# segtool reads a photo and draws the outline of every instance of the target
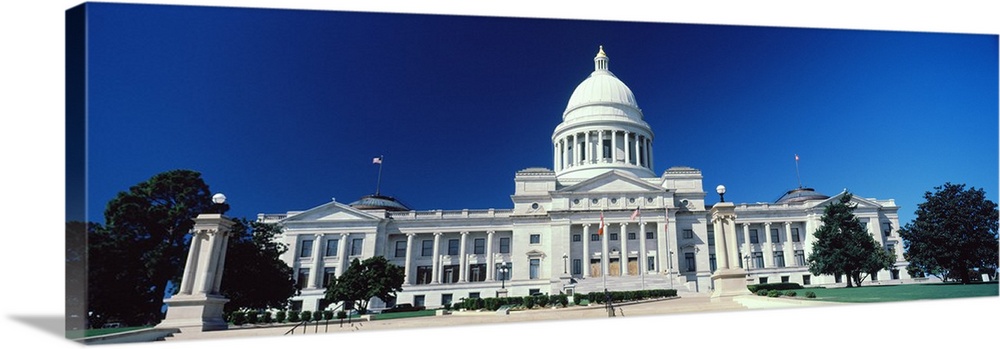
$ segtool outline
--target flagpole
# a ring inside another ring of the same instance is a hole
[[[801,180],[799,172],[799,165],[798,167],[799,158],[797,154],[795,156],[796,173],[798,181],[799,187],[800,188],[802,188]]]
[[[377,182],[377,186],[375,195],[378,196],[380,195],[380,185],[381,177],[383,162],[383,155],[380,155],[379,160],[379,172]]]

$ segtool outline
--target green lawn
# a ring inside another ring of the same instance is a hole
[[[431,316],[435,316],[435,310],[429,310],[424,310],[405,312],[392,313],[380,314],[374,315],[374,320],[384,320],[416,317]]]
[[[838,302],[859,303],[903,301],[930,299],[942,299],[976,297],[998,296],[998,282],[973,284],[966,285],[946,283],[875,286],[866,286],[858,288],[810,289],[796,290],[800,299],[808,291],[814,292],[817,296],[815,300]]]

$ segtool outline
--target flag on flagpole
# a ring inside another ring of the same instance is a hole
[[[598,231],[598,234],[599,236],[603,234],[604,228],[604,223],[603,210],[601,213],[600,219],[601,219]]]
[[[633,221],[640,215],[640,211],[638,207],[637,207],[630,217],[630,220],[634,220]]]
[[[373,158],[373,164],[381,164],[382,162],[382,156],[377,157]]]

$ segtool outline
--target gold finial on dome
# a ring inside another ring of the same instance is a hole
[[[607,56],[603,50],[603,45],[599,45],[599,51],[597,55],[599,57],[607,57]]]

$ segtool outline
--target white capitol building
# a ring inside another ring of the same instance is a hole
[[[595,69],[572,93],[560,123],[552,134],[553,168],[527,168],[514,174],[513,209],[412,210],[391,197],[371,195],[349,204],[333,201],[304,211],[259,215],[258,220],[284,226],[283,240],[290,248],[282,258],[293,267],[302,292],[293,299],[293,308],[316,310],[329,306],[323,299],[327,279],[340,275],[352,259],[382,256],[406,269],[405,282],[396,302],[434,307],[472,297],[494,297],[501,291],[512,297],[533,294],[582,293],[607,290],[675,288],[682,292],[712,292],[711,274],[717,269],[715,236],[700,170],[688,167],[670,167],[658,175],[655,171],[654,135],[630,89],[609,70],[609,59],[602,48],[594,58]],[[774,203],[735,203],[738,264],[747,270],[749,283],[793,282],[805,285],[829,285],[844,282],[839,275],[811,275],[805,263],[825,206],[844,193],[829,197],[806,187],[791,190]],[[908,277],[898,234],[898,208],[892,200],[867,199],[855,196],[856,214],[878,243],[898,256],[894,269],[881,271],[865,283],[904,282]]]

